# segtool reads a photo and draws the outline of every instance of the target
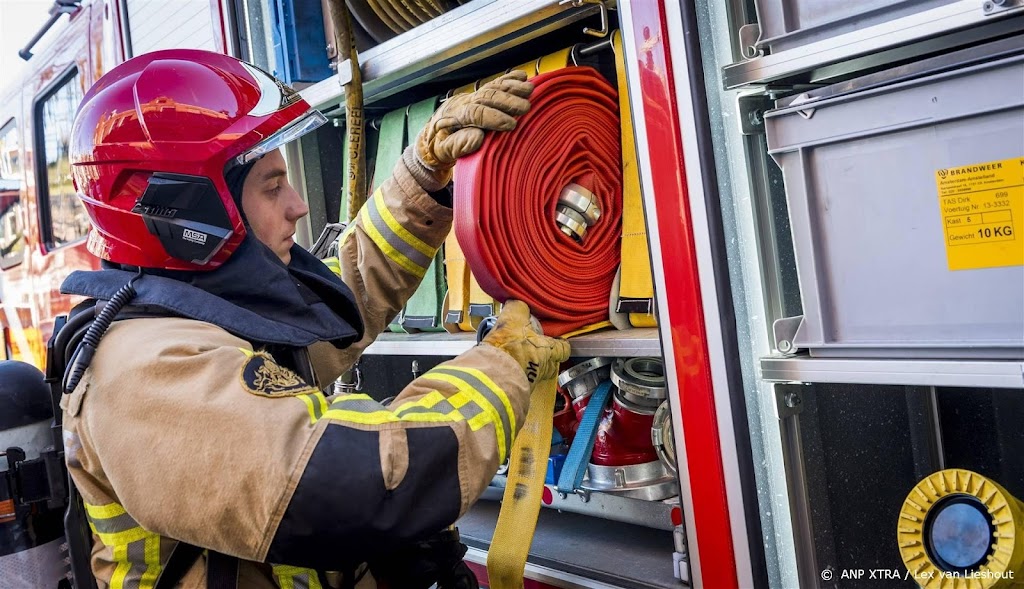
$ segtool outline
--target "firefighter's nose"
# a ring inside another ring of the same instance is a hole
[[[309,213],[309,209],[308,205],[296,189],[289,186],[290,195],[288,211],[288,218],[292,221],[296,221],[307,215]]]

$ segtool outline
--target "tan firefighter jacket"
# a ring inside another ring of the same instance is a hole
[[[452,212],[424,193],[401,164],[341,237],[340,274],[355,294],[365,326],[365,337],[344,351],[322,342],[308,349],[318,384],[306,383],[267,354],[214,325],[184,318],[141,318],[116,321],[102,340],[78,387],[62,400],[67,463],[83,498],[94,539],[92,566],[101,588],[151,588],[177,540],[241,558],[238,587],[320,587],[314,568],[334,571],[338,562],[360,563],[372,553],[450,526],[479,496],[509,450],[527,412],[529,385],[521,368],[506,352],[482,345],[417,377],[386,407],[361,394],[325,396],[320,390],[346,370],[409,299],[449,230]],[[185,577],[181,587],[205,587],[205,561],[201,558]]]

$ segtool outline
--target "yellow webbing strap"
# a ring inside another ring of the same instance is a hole
[[[488,551],[487,568],[490,589],[522,589],[525,565],[535,530],[540,507],[551,444],[553,414],[556,392],[556,378],[551,378],[537,382],[531,398],[526,420],[512,447],[507,482],[492,542]]]
[[[471,331],[475,329],[469,315],[469,293],[471,276],[465,256],[458,242],[454,230],[447,236],[444,247],[447,290],[444,303],[444,326],[447,331],[453,333],[460,331]]]
[[[651,301],[651,313],[629,313],[630,323],[635,327],[652,327],[657,325],[653,310],[654,290],[639,177],[637,156],[634,143],[633,122],[627,87],[627,79],[620,31],[614,31],[613,45],[615,56],[620,110],[623,184],[623,196],[620,298]]]

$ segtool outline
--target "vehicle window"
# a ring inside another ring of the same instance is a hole
[[[127,25],[127,35],[130,41],[130,50],[132,57],[163,49],[203,49],[211,51],[218,51],[216,37],[220,24],[219,17],[211,9],[210,0],[176,0],[172,2],[148,0],[126,0],[125,8]]]
[[[69,156],[69,141],[72,124],[77,108],[83,97],[79,73],[74,72],[56,89],[50,92],[36,107],[37,127],[41,141],[39,147],[41,153],[38,161],[45,164],[44,177],[40,187],[40,203],[44,210],[43,229],[47,234],[48,246],[58,247],[86,236],[90,227],[89,218],[72,184]]]
[[[22,258],[25,240],[25,228],[22,213],[21,191],[23,187],[23,177],[20,165],[20,140],[17,127],[13,119],[0,128],[0,267],[6,267],[18,263]]]

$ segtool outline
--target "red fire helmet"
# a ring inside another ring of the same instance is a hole
[[[246,235],[243,221],[223,176],[233,166],[247,163],[322,125],[327,119],[303,100],[296,91],[254,66],[222,54],[196,50],[165,50],[142,55],[115,67],[90,88],[80,106],[71,132],[70,153],[72,180],[93,222],[87,249],[102,259],[133,266],[179,270],[212,270],[228,259]]]

